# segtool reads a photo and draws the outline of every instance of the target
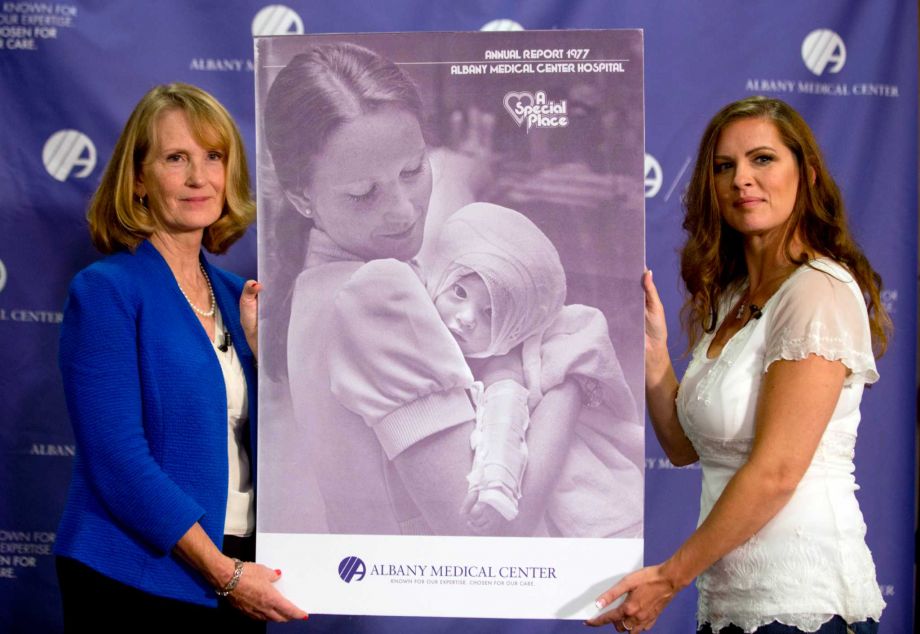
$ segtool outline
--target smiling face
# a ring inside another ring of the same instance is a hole
[[[472,273],[460,278],[434,299],[435,306],[442,320],[457,341],[464,355],[478,354],[488,349],[492,340],[492,317],[491,298],[487,287],[479,275]]]
[[[739,119],[729,124],[722,130],[716,145],[714,160],[715,185],[721,214],[726,223],[747,238],[756,237],[766,239],[782,236],[794,208],[799,182],[799,166],[796,157],[783,142],[774,123],[765,117]]]
[[[303,214],[314,219],[315,225],[342,248],[365,259],[388,258],[407,260],[415,256],[420,249],[432,185],[431,171],[426,146],[418,120],[413,114],[394,106],[386,106],[342,124],[331,134],[315,161],[311,177],[301,199],[294,198],[295,204]]]
[[[135,184],[135,191],[139,197],[148,196],[148,206],[160,227],[157,231],[172,234],[195,232],[200,234],[220,217],[224,205],[226,173],[225,151],[211,143],[202,144],[193,132],[186,114],[180,109],[170,109],[160,115],[154,125],[151,148],[145,157]]]

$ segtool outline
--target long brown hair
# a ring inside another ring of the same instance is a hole
[[[691,181],[684,197],[685,216],[683,226],[688,238],[681,252],[681,274],[689,294],[682,311],[683,324],[692,347],[704,333],[715,330],[719,303],[724,294],[742,284],[747,275],[741,235],[725,223],[720,210],[715,185],[714,162],[715,149],[721,133],[729,123],[745,118],[766,118],[774,124],[783,142],[796,157],[799,173],[799,184],[793,209],[783,243],[786,258],[797,264],[804,264],[809,256],[791,253],[793,237],[800,236],[806,247],[831,257],[849,270],[862,290],[868,309],[873,345],[878,357],[885,352],[891,321],[880,299],[881,278],[871,265],[849,231],[843,200],[839,189],[828,170],[812,131],[802,117],[790,106],[781,100],[760,96],[753,96],[727,105],[712,118],[702,136]]]
[[[212,95],[197,87],[182,82],[155,86],[144,95],[135,107],[117,141],[114,151],[90,204],[87,215],[92,239],[97,249],[106,254],[124,250],[132,250],[158,228],[158,221],[135,194],[135,184],[143,163],[153,145],[156,123],[165,111],[180,110],[187,115],[198,141],[216,141],[226,153],[226,178],[225,199],[220,218],[204,230],[203,245],[210,253],[221,253],[242,236],[255,217],[255,205],[250,192],[250,180],[243,143],[237,126],[227,111]]]

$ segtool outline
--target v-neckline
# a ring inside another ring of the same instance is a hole
[[[716,335],[723,324],[733,311],[727,309],[725,313],[719,321],[709,338],[706,344],[704,357],[706,361],[715,361],[721,358],[724,352],[739,335],[748,329],[752,322],[759,321],[759,318],[749,318],[747,322],[726,340],[716,355],[710,357],[710,351]],[[780,285],[772,295],[771,295],[760,309],[762,314],[766,313],[767,309],[782,290],[802,269],[823,258],[815,258],[798,266]],[[737,303],[740,289],[732,294],[732,301],[727,305],[730,307]]]

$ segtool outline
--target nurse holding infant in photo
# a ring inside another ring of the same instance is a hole
[[[275,455],[261,464],[284,481],[288,496],[315,487],[329,533],[373,535],[498,535],[584,537],[642,537],[643,424],[610,338],[604,312],[582,304],[566,305],[567,281],[557,248],[524,213],[493,204],[474,201],[445,216],[436,234],[424,235],[433,192],[453,175],[443,173],[426,138],[424,108],[416,86],[404,71],[377,53],[352,43],[313,44],[290,59],[269,85],[263,110],[265,142],[289,213],[298,213],[309,225],[305,258],[284,265],[298,267],[286,313],[272,316],[275,331],[286,331],[286,346],[266,362],[283,366],[292,411],[276,431]],[[424,265],[416,259],[424,238],[431,243]],[[273,506],[266,506],[265,526],[274,527]],[[304,530],[287,523],[283,530]]]

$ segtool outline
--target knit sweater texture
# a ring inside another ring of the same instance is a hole
[[[145,240],[134,253],[121,252],[94,263],[76,275],[71,284],[62,325],[59,362],[77,448],[70,490],[57,536],[55,553],[78,560],[110,578],[152,594],[204,605],[216,605],[215,593],[202,576],[179,559],[172,549],[191,526],[198,521],[219,548],[222,544],[228,484],[227,423],[227,398],[219,362],[206,333],[182,293],[165,259]],[[253,474],[255,470],[256,381],[254,360],[241,328],[238,303],[244,280],[209,264],[202,258],[224,321],[242,363],[247,382]]]

